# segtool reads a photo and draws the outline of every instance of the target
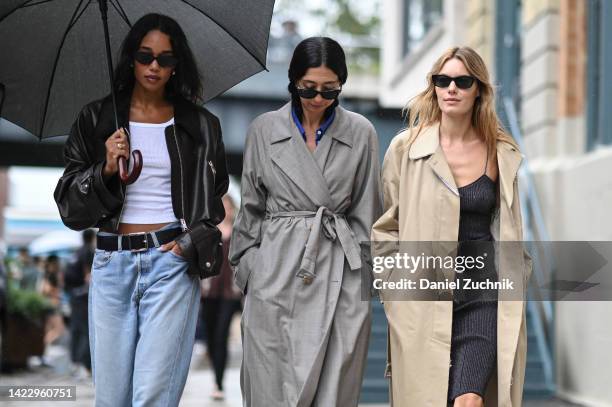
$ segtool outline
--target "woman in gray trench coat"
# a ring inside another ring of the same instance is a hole
[[[344,53],[338,43],[328,38],[316,37],[304,40],[296,47],[289,69],[291,101],[279,110],[261,115],[250,126],[246,141],[242,178],[242,200],[231,241],[230,262],[234,267],[235,281],[246,295],[242,320],[243,356],[241,386],[245,406],[348,407],[357,405],[364,370],[370,330],[370,307],[368,290],[361,291],[361,275],[369,261],[369,247],[366,243],[373,223],[382,212],[382,200],[379,184],[378,140],[374,127],[368,120],[339,106],[337,98],[348,75]]]

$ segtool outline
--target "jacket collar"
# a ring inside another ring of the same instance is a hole
[[[337,106],[335,110],[335,117],[329,127],[326,131],[326,135],[330,135],[333,139],[337,140],[350,147],[353,146],[352,134],[349,132],[341,130],[347,128],[342,126],[348,125],[347,121],[348,119],[346,110],[340,106]],[[291,103],[289,102],[280,109],[278,111],[281,115],[289,121],[289,127],[296,128],[296,127],[293,121]],[[274,143],[285,140],[290,138],[293,132],[289,131],[280,131],[274,133],[270,138],[270,142]]]
[[[191,137],[195,139],[199,138],[200,128],[198,110],[197,106],[183,99],[178,99],[174,104],[174,121],[176,125],[184,130]],[[97,124],[94,131],[95,137],[105,140],[116,131],[112,99],[109,95],[102,100]],[[130,98],[125,96],[122,97],[117,94],[117,111],[118,125],[121,127],[129,128],[129,120]]]
[[[419,159],[428,156],[433,155],[439,147],[439,122],[423,128],[410,147],[409,154],[409,158],[413,160]],[[415,129],[411,131],[417,131]]]

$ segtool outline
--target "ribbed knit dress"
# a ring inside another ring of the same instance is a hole
[[[497,346],[497,290],[483,290],[473,291],[460,289],[454,290],[451,350],[451,363],[449,379],[448,400],[451,404],[455,398],[466,393],[475,393],[483,396],[489,379],[496,366]],[[464,278],[469,278],[475,281],[483,281],[487,279],[497,281],[497,273],[495,268],[493,239],[490,229],[492,215],[496,205],[497,184],[486,175],[486,164],[485,173],[478,179],[472,183],[459,188],[460,203],[459,245],[458,254],[465,256],[481,256],[486,252],[484,269],[471,268],[456,276],[456,280],[462,287]]]

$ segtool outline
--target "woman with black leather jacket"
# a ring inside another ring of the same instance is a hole
[[[55,197],[63,222],[72,229],[99,228],[96,251],[92,268],[89,307],[90,338],[96,405],[178,405],[188,372],[199,305],[200,290],[198,276],[213,275],[220,262],[218,242],[220,235],[215,226],[225,217],[221,199],[229,186],[219,120],[199,104],[202,86],[198,69],[183,31],[174,19],[158,14],[148,14],[136,22],[124,40],[115,74],[119,127],[116,131],[111,97],[87,105],[78,116],[65,147],[66,169],[55,190]],[[127,187],[119,179],[117,159],[129,157],[130,150],[141,150],[144,163],[140,177]]]

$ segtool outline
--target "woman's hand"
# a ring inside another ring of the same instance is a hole
[[[129,156],[130,149],[125,129],[120,128],[111,135],[105,142],[106,152],[106,163],[102,173],[106,177],[110,177],[118,172],[118,158],[123,157],[127,160]]]
[[[159,250],[163,252],[171,251],[176,255],[180,257],[183,257],[182,252],[179,245],[178,245],[175,240],[160,246]]]

